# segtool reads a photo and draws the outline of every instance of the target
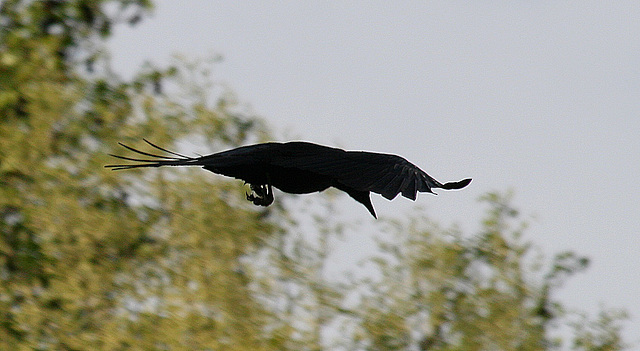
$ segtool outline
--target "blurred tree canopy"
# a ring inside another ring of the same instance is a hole
[[[452,350],[551,350],[563,347],[578,350],[622,350],[625,346],[620,335],[623,313],[605,309],[594,319],[581,313],[576,321],[565,322],[567,314],[552,295],[569,276],[586,268],[588,261],[571,252],[560,253],[550,262],[531,258],[532,247],[519,239],[526,226],[520,225],[507,195],[489,194],[483,199],[488,208],[482,231],[472,237],[451,229],[440,229],[424,216],[384,222],[379,254],[371,259],[376,271],[373,278],[354,277],[348,284],[325,276],[333,243],[345,227],[318,217],[311,228],[296,224],[282,207],[259,211],[243,200],[241,184],[192,169],[118,173],[103,169],[118,141],[135,143],[145,137],[161,145],[178,147],[188,138],[214,149],[268,139],[269,132],[261,120],[246,113],[227,90],[213,97],[206,63],[181,59],[167,69],[147,65],[129,82],[112,72],[103,44],[117,24],[136,25],[153,9],[150,0],[6,0],[0,3],[0,349],[5,350]],[[563,324],[571,330],[570,336],[554,333]]]

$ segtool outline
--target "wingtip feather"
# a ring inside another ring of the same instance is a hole
[[[440,188],[447,190],[452,190],[461,189],[469,185],[472,180],[471,178],[467,178],[457,182],[450,182],[443,184]]]

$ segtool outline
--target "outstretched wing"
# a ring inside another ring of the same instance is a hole
[[[348,157],[356,170],[351,174],[355,177],[344,177],[339,180],[350,186],[359,189],[368,190],[380,194],[387,199],[391,200],[399,194],[412,200],[416,199],[417,192],[424,192],[433,193],[432,188],[453,189],[461,189],[470,183],[471,179],[467,179],[457,182],[441,183],[413,164],[402,157],[395,155],[365,152],[349,152]]]
[[[459,189],[468,185],[472,179],[465,179],[457,182],[441,183],[404,158],[396,155],[358,151],[350,151],[304,142],[268,143],[245,146],[202,157],[189,157],[165,149],[145,140],[151,146],[170,155],[158,155],[141,151],[122,144],[121,145],[129,150],[147,157],[143,159],[112,155],[120,159],[137,162],[133,164],[121,164],[104,166],[115,170],[145,167],[176,166],[201,166],[213,172],[245,180],[250,183],[265,184],[270,181],[265,175],[269,169],[286,175],[281,181],[291,183],[299,183],[331,180],[333,186],[346,191],[351,190],[361,193],[375,192],[390,200],[394,198],[400,193],[405,197],[415,201],[417,192],[432,192],[431,188]],[[303,185],[298,184],[293,187],[300,187],[307,190],[289,192],[302,193],[322,189],[327,186]],[[284,184],[273,184],[282,188],[289,188],[293,186]],[[296,179],[317,174],[317,178]],[[351,191],[351,196],[360,196]]]
[[[457,182],[452,182],[443,184],[433,178],[416,166],[405,159],[396,155],[357,151],[349,151],[303,142],[285,143],[279,154],[271,158],[272,164],[283,167],[299,169],[311,172],[331,178],[339,184],[360,191],[371,191],[377,193],[390,200],[394,198],[400,193],[407,198],[415,200],[417,192],[432,192],[431,188],[454,189],[461,189],[470,183],[472,179],[467,179]]]

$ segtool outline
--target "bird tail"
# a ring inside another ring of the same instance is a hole
[[[110,168],[113,170],[118,170],[149,167],[174,166],[201,166],[201,158],[190,157],[168,150],[156,145],[145,139],[143,139],[146,143],[155,148],[173,156],[153,154],[138,150],[122,143],[118,143],[123,147],[138,154],[154,158],[152,159],[148,159],[134,158],[110,154],[109,155],[116,158],[129,161],[140,162],[135,164],[119,164],[105,165],[104,168]]]
[[[469,179],[464,179],[460,181],[454,182],[450,182],[443,184],[439,187],[446,190],[450,190],[461,189],[467,186],[472,180],[471,178],[467,178]]]

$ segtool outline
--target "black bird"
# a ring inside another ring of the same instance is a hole
[[[256,205],[269,206],[274,200],[272,186],[286,193],[299,194],[319,192],[331,187],[344,191],[357,201],[364,205],[375,218],[377,217],[370,199],[370,192],[378,193],[390,201],[400,193],[405,197],[415,201],[417,191],[433,193],[431,188],[454,189],[462,189],[470,183],[471,179],[442,184],[402,157],[396,155],[358,151],[346,151],[341,149],[300,141],[282,143],[272,142],[245,146],[209,155],[197,157],[188,157],[155,145],[145,139],[147,144],[168,154],[164,156],[141,151],[120,143],[119,144],[129,150],[153,159],[144,159],[121,156],[110,154],[114,157],[139,163],[108,165],[104,167],[117,170],[147,167],[176,166],[200,166],[211,172],[243,180],[250,185],[252,193],[247,195],[247,199]]]

